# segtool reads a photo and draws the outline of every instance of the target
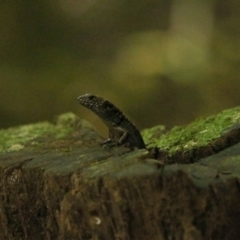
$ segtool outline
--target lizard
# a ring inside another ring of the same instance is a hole
[[[109,138],[102,143],[102,145],[117,146],[124,145],[128,145],[132,150],[135,146],[139,149],[145,149],[146,147],[142,137],[139,131],[133,123],[123,114],[121,110],[116,107],[116,106],[106,99],[92,94],[86,94],[78,97],[77,99],[79,103],[83,106],[87,108],[97,115],[105,124],[109,130]]]

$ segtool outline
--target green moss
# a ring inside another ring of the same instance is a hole
[[[163,134],[159,137],[154,137],[154,132],[159,132],[163,126],[156,127],[149,129],[143,131],[143,137],[149,147],[158,147],[164,151],[168,152],[170,156],[177,151],[188,151],[196,147],[204,146],[208,144],[215,139],[220,137],[226,129],[230,128],[236,124],[240,124],[240,107],[235,108],[223,111],[215,116],[211,116],[205,119],[200,119],[194,122],[186,127],[175,127],[165,134]]]
[[[141,133],[143,137],[144,141],[147,145],[152,145],[152,144],[154,145],[155,144],[157,139],[159,139],[159,138],[162,134],[165,129],[165,126],[161,125],[159,125],[148,129],[144,129]]]
[[[207,145],[215,139],[220,137],[227,129],[234,128],[237,124],[238,128],[240,124],[240,108],[238,107],[232,109],[226,110],[214,116],[209,117],[205,119],[200,119],[185,127],[175,127],[167,133],[164,133],[164,126],[158,126],[142,131],[143,138],[148,147],[158,147],[162,150],[168,152],[170,156],[177,151],[188,151],[194,148]],[[14,127],[4,130],[0,130],[0,152],[16,151],[24,148],[26,143],[30,144],[32,146],[36,146],[42,144],[38,139],[50,137],[54,139],[58,139],[63,138],[72,132],[82,127],[90,128],[91,126],[85,121],[79,121],[79,118],[72,113],[65,113],[58,117],[55,124],[47,122],[43,122]]]
[[[61,114],[57,119],[56,125],[48,122],[43,122],[14,127],[4,130],[0,130],[0,152],[16,151],[24,148],[24,144],[32,141],[31,143],[32,147],[42,143],[33,140],[43,137],[50,136],[55,139],[59,139],[65,136],[74,130],[76,126],[76,124],[80,120],[72,113]]]

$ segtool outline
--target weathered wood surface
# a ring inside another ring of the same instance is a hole
[[[240,144],[236,144],[218,153],[191,164],[174,164],[162,166],[158,161],[151,159],[147,150],[130,151],[125,147],[107,148],[100,148],[98,142],[103,139],[86,123],[72,116],[67,118],[62,117],[60,121],[50,127],[56,130],[41,133],[36,136],[10,146],[4,146],[0,159],[1,178],[0,219],[0,239],[108,239],[128,240],[141,239],[187,239],[240,239],[240,184],[239,180],[240,166]],[[24,134],[20,133],[14,137],[19,140]],[[64,129],[69,129],[63,135],[59,134]]]

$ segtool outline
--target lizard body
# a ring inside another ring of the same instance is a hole
[[[130,148],[136,147],[140,149],[146,148],[144,142],[140,133],[133,123],[120,111],[117,107],[107,100],[98,96],[91,94],[84,94],[86,95],[79,96],[77,100],[78,100],[80,104],[89,109],[93,112],[106,124],[109,129],[109,137],[111,137],[102,143],[105,144],[118,145],[129,144]]]

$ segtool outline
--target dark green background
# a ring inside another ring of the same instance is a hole
[[[82,117],[86,118],[95,125],[99,124],[98,118],[81,107],[76,100],[79,95],[87,93],[94,93],[109,99],[121,109],[141,128],[162,124],[169,126],[185,124],[199,117],[203,117],[240,104],[240,0],[205,1],[195,0],[172,1],[164,0],[127,0],[123,1],[109,0],[60,0],[56,1],[38,0],[12,0],[0,2],[0,128],[44,120],[52,120],[55,116],[64,112],[72,111]]]

